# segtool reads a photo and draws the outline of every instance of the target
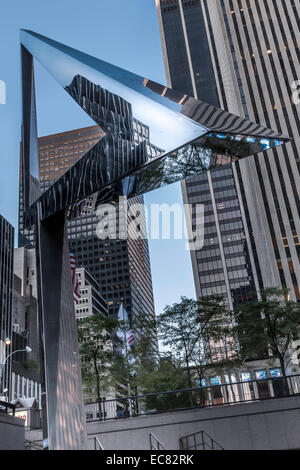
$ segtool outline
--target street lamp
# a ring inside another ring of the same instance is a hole
[[[8,359],[15,354],[21,352],[25,352],[28,354],[33,350],[28,346],[26,346],[25,349],[21,349],[14,351],[7,356],[2,364],[0,364],[0,393],[1,395],[2,387],[2,376],[5,365]],[[5,344],[8,345],[12,344],[11,343],[11,340],[8,338],[5,339]],[[7,389],[4,389],[3,392],[7,393]]]

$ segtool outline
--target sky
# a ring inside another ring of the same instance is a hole
[[[111,63],[165,85],[165,77],[155,0],[86,0],[82,2],[78,0],[52,0],[48,2],[39,0],[12,0],[6,3],[2,0],[0,14],[0,80],[6,82],[6,104],[0,104],[0,213],[17,228],[19,161],[19,155],[21,128],[21,97],[19,28],[32,30]],[[186,240],[149,240],[150,254],[156,313],[160,313],[164,307],[178,301],[182,295],[194,298],[195,292],[189,251],[186,248]],[[36,63],[36,83],[38,126],[39,136],[66,131],[94,124],[90,119],[40,65]],[[149,210],[152,203],[182,204],[180,184],[177,183],[166,188],[160,189],[145,195],[145,204]]]

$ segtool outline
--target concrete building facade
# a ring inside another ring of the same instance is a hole
[[[249,298],[249,292],[264,287],[287,287],[291,300],[300,300],[300,259],[299,178],[300,106],[294,95],[297,87],[299,60],[299,30],[300,4],[293,0],[264,1],[248,0],[156,0],[168,86],[194,96],[201,100],[285,133],[294,139],[291,143],[233,164],[221,170],[219,183],[224,186],[216,191],[214,171],[204,177],[194,177],[182,183],[184,202],[207,203],[206,243],[202,252],[191,252],[197,296],[221,292],[226,293],[230,305]]]
[[[96,314],[101,314],[108,315],[108,308],[107,303],[104,298],[100,294],[100,287],[96,280],[89,274],[85,268],[81,267],[76,269],[76,273],[80,289],[80,299],[75,303],[75,307],[76,317],[78,320],[83,319],[91,315]]]

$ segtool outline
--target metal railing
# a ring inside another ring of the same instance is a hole
[[[97,402],[89,403],[85,404],[86,417],[88,422],[94,421],[116,419],[121,419],[144,415],[156,414],[165,412],[208,407],[246,403],[269,399],[289,397],[300,395],[300,375],[294,375],[294,376],[280,377],[257,380],[216,385],[179,390],[147,394],[103,401],[101,403],[101,418],[99,415],[99,406]]]
[[[210,436],[204,431],[199,432],[195,433],[179,438],[179,448],[182,450],[224,450],[224,448],[219,444]]]
[[[37,442],[32,441],[28,440],[26,440],[25,443],[25,450],[39,450],[39,451],[43,450],[43,446]]]
[[[15,415],[15,408],[16,408],[14,404],[2,401],[0,401],[0,413],[11,414]]]
[[[159,440],[154,434],[150,433],[149,435],[150,445],[150,450],[166,450],[166,448]]]
[[[103,451],[104,449],[98,436],[94,436],[94,437],[88,439],[89,450],[101,450]]]

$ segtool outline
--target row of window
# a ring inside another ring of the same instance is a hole
[[[269,378],[275,378],[282,377],[281,369],[275,368],[268,371],[266,369],[262,369],[251,371],[244,371],[237,374],[231,374],[230,379],[228,375],[223,376],[225,377],[217,376],[206,379],[202,379],[201,382],[197,380],[198,386],[205,387],[210,385],[215,386],[230,383],[237,383],[238,381],[243,382],[248,382],[254,380],[265,380]]]
[[[12,381],[11,396],[13,400],[20,398],[36,398],[37,402],[41,405],[41,385],[38,383],[13,372],[12,375]]]

